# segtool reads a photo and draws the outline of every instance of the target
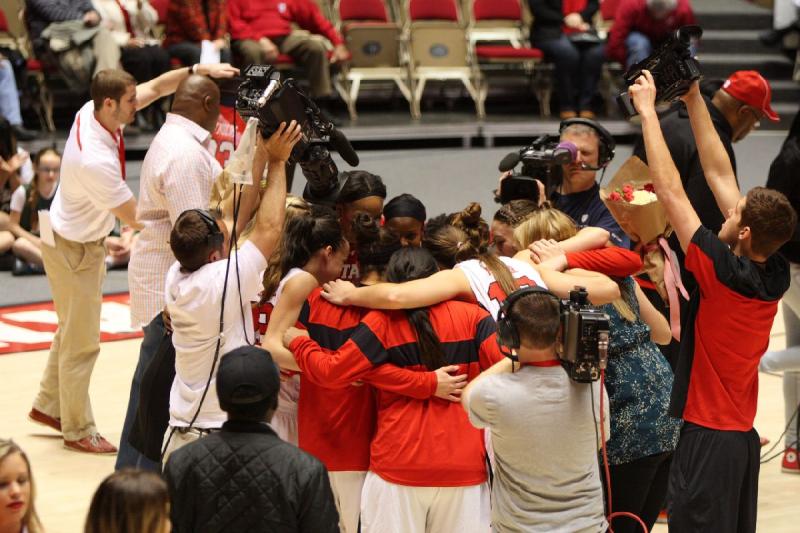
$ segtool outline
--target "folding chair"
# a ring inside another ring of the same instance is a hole
[[[485,115],[483,103],[485,90],[473,48],[466,33],[466,29],[460,18],[458,7],[454,0],[408,0],[408,15],[407,34],[411,49],[412,65],[412,77],[415,84],[413,95],[416,112],[419,113],[422,94],[428,80],[457,80],[462,83],[475,103],[477,116],[481,120]]]
[[[402,37],[402,31],[400,25],[390,20],[387,11],[386,6],[382,0],[338,0],[336,10],[341,21],[341,29],[352,57],[348,65],[344,67],[340,76],[350,88],[341,95],[347,104],[351,120],[357,120],[356,103],[362,81],[393,81],[409,104],[412,117],[418,118],[411,88],[411,77],[407,49]]]

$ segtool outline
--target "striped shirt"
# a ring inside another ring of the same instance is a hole
[[[164,308],[164,287],[168,269],[175,260],[168,243],[171,230],[177,217],[187,209],[208,208],[213,182],[222,170],[214,155],[208,151],[209,132],[194,122],[181,116],[169,113],[164,125],[154,138],[142,164],[137,219],[145,225],[133,249],[128,269],[131,310],[131,322],[133,327],[144,327]]]

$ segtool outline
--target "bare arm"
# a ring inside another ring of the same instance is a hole
[[[609,240],[610,232],[602,228],[594,227],[584,227],[575,236],[559,242],[561,249],[565,252],[576,252],[595,249],[606,246]]]
[[[699,82],[694,82],[688,94],[683,98],[686,103],[692,129],[704,175],[722,213],[727,216],[728,211],[734,209],[741,196],[737,183],[735,174],[728,154],[713,124],[707,107],[699,91]]]
[[[678,171],[672,159],[662,133],[654,105],[656,90],[652,76],[647,70],[629,89],[633,102],[641,117],[643,135],[648,163],[658,199],[664,207],[670,223],[677,235],[682,248],[685,252],[693,236],[701,225],[700,220],[693,208],[683,188]]]
[[[513,363],[510,358],[505,358],[498,362],[488,369],[480,373],[478,376],[468,383],[462,394],[462,406],[469,416],[469,405],[470,395],[474,389],[476,384],[483,380],[488,376],[513,372]]]
[[[139,84],[136,88],[137,94],[137,111],[145,108],[158,99],[172,94],[176,91],[179,84],[191,74],[191,67],[186,67],[169,71],[147,82]],[[212,64],[206,65],[198,64],[195,68],[195,73],[199,75],[205,75],[215,78],[230,78],[238,74],[239,70],[226,63],[221,64]]]
[[[640,318],[651,328],[651,340],[656,343],[662,345],[666,345],[670,343],[672,336],[669,323],[666,319],[652,304],[640,288],[636,283],[635,290],[640,312]]]
[[[322,295],[334,304],[346,306],[356,306],[375,309],[407,309],[428,306],[455,298],[474,298],[469,282],[463,272],[456,270],[442,270],[427,278],[401,283],[382,283],[368,287],[357,288],[349,282],[338,280],[324,285]]]
[[[283,336],[288,329],[296,324],[304,303],[310,294],[318,285],[316,278],[306,272],[292,278],[286,283],[279,299],[271,314],[262,345],[277,360],[294,363],[294,358],[290,351],[283,345]],[[279,363],[282,369],[285,366]]]
[[[119,206],[118,206],[110,210],[112,214],[113,214],[125,224],[136,230],[140,230],[145,227],[137,221],[136,216],[137,203],[135,198],[131,198]]]
[[[601,305],[615,300],[621,296],[618,285],[605,275],[595,272],[579,269],[572,269],[566,272],[561,272],[543,263],[537,265],[531,257],[531,253],[527,250],[522,250],[515,255],[514,259],[526,262],[538,271],[550,291],[562,298],[567,298],[576,285],[585,287],[588,293],[589,300],[595,305]]]
[[[19,223],[20,222],[21,212],[12,210],[8,216],[8,230],[17,238],[24,238],[37,246],[40,246],[40,240],[39,238],[23,228]]]

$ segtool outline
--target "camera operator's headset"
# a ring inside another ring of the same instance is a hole
[[[209,232],[206,239],[207,245],[211,247],[214,250],[218,250],[222,248],[224,243],[224,235],[219,226],[216,220],[208,210],[198,209],[190,209],[181,214],[180,219],[188,213],[196,213],[205,224]]]
[[[508,296],[499,309],[497,317],[497,327],[496,340],[502,354],[514,362],[518,362],[518,356],[514,354],[514,350],[518,350],[521,345],[519,331],[510,314],[516,302],[523,298],[532,294],[543,294],[553,298],[554,301],[560,305],[560,299],[552,292],[542,287],[534,286],[530,286],[515,291]]]
[[[588,170],[604,170],[613,158],[615,154],[616,143],[613,137],[609,131],[595,120],[584,118],[570,118],[562,121],[559,126],[559,134],[560,136],[567,127],[574,125],[583,125],[591,128],[597,132],[599,139],[598,167],[588,167]]]

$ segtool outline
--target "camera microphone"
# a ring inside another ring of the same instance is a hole
[[[498,169],[502,172],[506,172],[514,169],[521,159],[519,152],[513,152],[508,154],[503,158],[499,164]]]
[[[331,147],[338,152],[343,159],[351,166],[354,167],[360,163],[359,158],[357,154],[349,141],[341,131],[334,127],[330,132],[329,141]]]

